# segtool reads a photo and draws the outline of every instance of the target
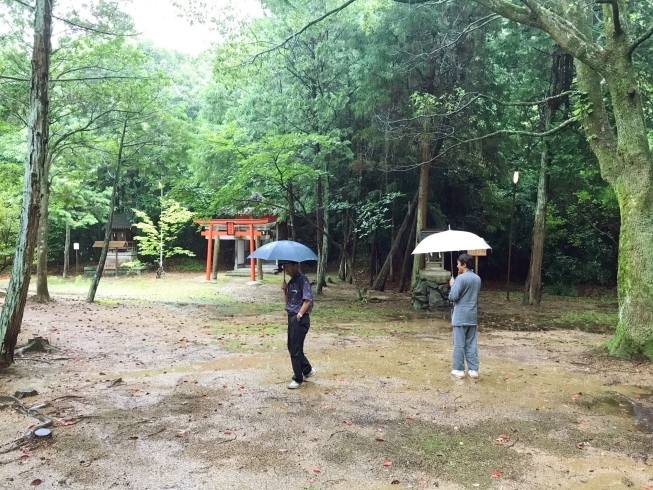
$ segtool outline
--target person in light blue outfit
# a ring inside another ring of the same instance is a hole
[[[478,332],[477,327],[477,314],[478,296],[481,286],[481,280],[473,270],[473,257],[467,254],[461,254],[457,261],[458,277],[450,279],[450,287],[449,299],[454,305],[452,314],[453,358],[453,366],[452,375],[459,378],[465,378],[465,360],[467,364],[469,377],[478,378],[479,363],[477,345]]]

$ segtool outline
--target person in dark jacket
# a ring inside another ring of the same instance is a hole
[[[299,271],[299,263],[288,261],[283,264],[284,271],[290,278],[289,283],[283,282],[282,287],[286,304],[285,308],[288,314],[288,338],[287,343],[294,375],[288,386],[289,390],[299,388],[305,379],[315,375],[317,371],[311,365],[304,353],[304,342],[310,326],[310,316],[313,306],[313,299],[310,282],[306,276]]]
[[[473,257],[467,254],[461,254],[457,261],[458,277],[450,279],[450,287],[449,299],[454,305],[452,315],[453,357],[453,366],[452,375],[459,378],[465,378],[465,360],[467,363],[469,377],[478,378],[479,363],[477,345],[478,332],[477,327],[477,312],[478,296],[481,286],[481,279],[473,272]]]

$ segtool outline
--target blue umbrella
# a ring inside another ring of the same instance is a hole
[[[300,243],[289,240],[279,240],[263,245],[252,253],[246,258],[250,259],[281,260],[297,262],[310,261],[317,261],[318,257],[311,249]]]

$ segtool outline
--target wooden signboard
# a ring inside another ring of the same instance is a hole
[[[468,255],[475,256],[487,256],[487,249],[479,249],[477,250],[469,250],[467,251]]]
[[[235,226],[234,222],[228,222],[226,223],[227,229],[227,235],[233,236],[234,234],[235,236]]]

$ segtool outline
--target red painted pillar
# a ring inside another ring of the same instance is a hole
[[[212,235],[213,228],[213,224],[209,222],[207,230],[208,247],[207,251],[206,272],[206,281],[210,281],[211,272],[212,268],[212,258],[213,252],[212,254],[213,244],[213,233]]]
[[[254,252],[254,225],[250,223],[250,254]],[[250,275],[251,281],[255,281],[256,277],[255,276],[255,259],[251,258],[253,259],[250,259]]]

